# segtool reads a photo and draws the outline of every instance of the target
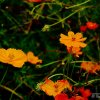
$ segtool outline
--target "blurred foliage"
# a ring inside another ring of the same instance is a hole
[[[21,100],[19,99],[28,100],[33,100],[37,99],[42,100],[53,100],[53,98],[45,95],[45,98],[42,92],[36,88],[38,83],[40,83],[44,81],[44,79],[54,74],[61,73],[62,73],[68,76],[74,80],[80,83],[78,79],[79,79],[80,74],[82,78],[80,82],[85,82],[85,77],[84,75],[82,76],[84,73],[79,73],[79,71],[80,63],[72,63],[70,62],[77,61],[84,61],[82,60],[88,61],[90,60],[99,62],[100,64],[100,46],[99,48],[100,40],[100,31],[98,27],[98,29],[93,31],[89,30],[82,34],[87,38],[86,43],[88,43],[87,47],[83,49],[83,55],[79,58],[78,59],[73,57],[67,54],[66,47],[59,43],[60,33],[65,33],[66,35],[68,31],[71,30],[75,32],[80,32],[80,26],[85,24],[86,22],[91,21],[95,22],[99,24],[100,24],[100,5],[99,0],[43,0],[43,2],[39,3],[33,3],[23,0],[0,0],[0,48],[11,48],[22,49],[26,54],[28,51],[32,51],[36,55],[43,60],[43,64],[41,65],[34,65],[27,63],[22,67],[24,68],[19,69],[9,65],[0,63],[0,100]],[[99,92],[100,82],[94,82],[95,86],[94,86],[93,90]],[[99,76],[93,75],[87,77],[91,79],[99,78],[100,74],[99,72]],[[64,76],[56,76],[58,77],[54,77],[54,80],[64,78]],[[99,42],[97,42],[97,40],[93,38],[98,36]],[[8,87],[9,89],[5,88],[4,86]],[[98,87],[98,90],[94,89]],[[67,56],[67,61],[66,59]]]

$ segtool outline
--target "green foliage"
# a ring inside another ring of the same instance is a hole
[[[83,51],[83,55],[78,58],[76,58],[73,56],[68,54],[68,53],[65,46],[60,43],[59,38],[60,38],[60,34],[63,33],[67,35],[68,31],[71,30],[76,33],[76,32],[80,32],[80,26],[86,24],[86,22],[91,21],[95,22],[99,24],[100,24],[100,5],[99,1],[95,0],[43,0],[43,2],[37,3],[34,2],[32,3],[27,0],[0,0],[0,48],[6,48],[4,49],[11,48],[20,49],[26,53],[29,51],[31,51],[43,61],[42,65],[36,64],[38,65],[33,65],[27,62],[22,68],[14,68],[13,66],[6,64],[0,62],[0,100],[5,100],[5,95],[8,99],[7,100],[21,100],[19,99],[27,100],[50,100],[46,96],[43,98],[43,92],[37,89],[37,84],[42,83],[45,79],[46,78],[51,77],[55,74],[54,80],[63,79],[61,78],[67,79],[74,85],[82,86],[89,85],[85,83],[87,82],[86,81],[97,79],[99,79],[100,73],[99,71],[97,75],[91,75],[86,79],[87,75],[84,71],[80,72],[80,66],[81,62],[86,61],[94,61],[98,63],[100,63],[100,32],[99,30],[100,26],[95,30],[89,30],[89,28],[86,32],[82,33],[84,37],[87,37],[86,44],[87,42],[87,47],[82,50]],[[90,82],[95,84],[94,90],[95,91],[91,91],[96,93],[95,88],[97,88],[100,93],[98,86],[99,87],[100,80],[95,80],[95,81]],[[77,83],[73,84],[73,80],[77,82]],[[55,77],[57,73],[59,76]],[[67,77],[63,76],[65,75],[69,77]],[[79,80],[81,77],[81,81]],[[67,78],[70,77],[69,79]]]

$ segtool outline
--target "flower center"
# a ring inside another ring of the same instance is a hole
[[[58,86],[56,83],[54,86],[57,90]]]
[[[56,84],[54,85],[55,91],[56,92],[58,92],[58,85]]]
[[[75,41],[75,38],[73,36],[72,41]]]

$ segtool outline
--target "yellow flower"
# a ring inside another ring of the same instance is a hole
[[[83,55],[82,54],[81,50],[80,52],[81,48],[77,47],[67,47],[68,53],[69,53],[75,56],[75,57],[79,57],[79,55]]]
[[[86,39],[85,37],[84,39],[82,33],[78,33],[74,34],[74,32],[70,31],[68,32],[68,36],[67,36],[63,34],[60,35],[61,39],[60,37],[60,43],[61,43],[68,47],[82,47],[82,48],[86,47],[87,44],[83,43]]]
[[[47,79],[46,80],[40,87],[40,89],[44,91],[47,95],[52,96],[56,96],[56,95],[61,93],[65,88],[69,88],[67,89],[72,90],[72,87],[67,80],[59,80],[56,82],[51,81],[53,80]]]
[[[36,56],[32,53],[34,52],[29,51],[27,54],[27,61],[31,63],[32,64],[42,63],[42,60],[41,60]]]
[[[15,67],[21,68],[23,65],[25,61],[26,63],[27,59],[26,54],[21,50],[17,50],[12,48],[6,49],[8,50],[1,48],[0,51],[0,62],[1,62],[13,65]]]

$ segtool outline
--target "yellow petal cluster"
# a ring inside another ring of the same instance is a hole
[[[87,44],[83,42],[87,39],[85,37],[84,39],[82,33],[78,33],[74,34],[74,32],[70,31],[68,33],[68,36],[63,34],[60,34],[60,43],[64,44],[67,48],[69,54],[70,52],[72,54],[76,57],[80,57],[78,56],[82,54],[83,53],[79,50],[82,50],[80,49],[86,47]]]
[[[21,50],[19,48],[18,50],[13,48],[6,49],[2,48],[0,48],[0,62],[4,63],[9,64],[15,67],[20,68],[24,65],[25,62],[29,62],[33,64],[42,63],[42,59],[41,61],[36,55],[35,57],[32,51],[31,53],[31,51],[26,54]]]
[[[26,61],[27,61],[27,57],[25,53],[21,50],[17,50],[12,48],[6,49],[8,50],[4,49],[1,48],[0,51],[0,62],[1,62],[13,65],[15,67],[21,68]]]
[[[87,44],[83,43],[86,39],[85,37],[84,39],[82,33],[78,33],[74,34],[74,32],[70,31],[68,33],[68,36],[67,36],[63,34],[60,35],[61,39],[60,37],[60,43],[61,43],[68,47],[82,47],[83,48],[87,46],[85,45]]]
[[[27,61],[31,63],[32,64],[42,63],[42,59],[41,61],[37,56],[35,56],[33,52],[29,51],[27,54]]]
[[[96,63],[89,61],[91,62],[83,62],[81,63],[81,67],[84,71],[85,70],[90,73],[96,73],[96,71],[100,71],[100,64]]]
[[[72,90],[72,87],[67,80],[59,80],[56,82],[51,81],[53,80],[47,79],[46,80],[40,87],[40,89],[46,93],[47,95],[52,96],[56,96],[56,95],[61,93],[65,88],[69,88],[67,89]]]

